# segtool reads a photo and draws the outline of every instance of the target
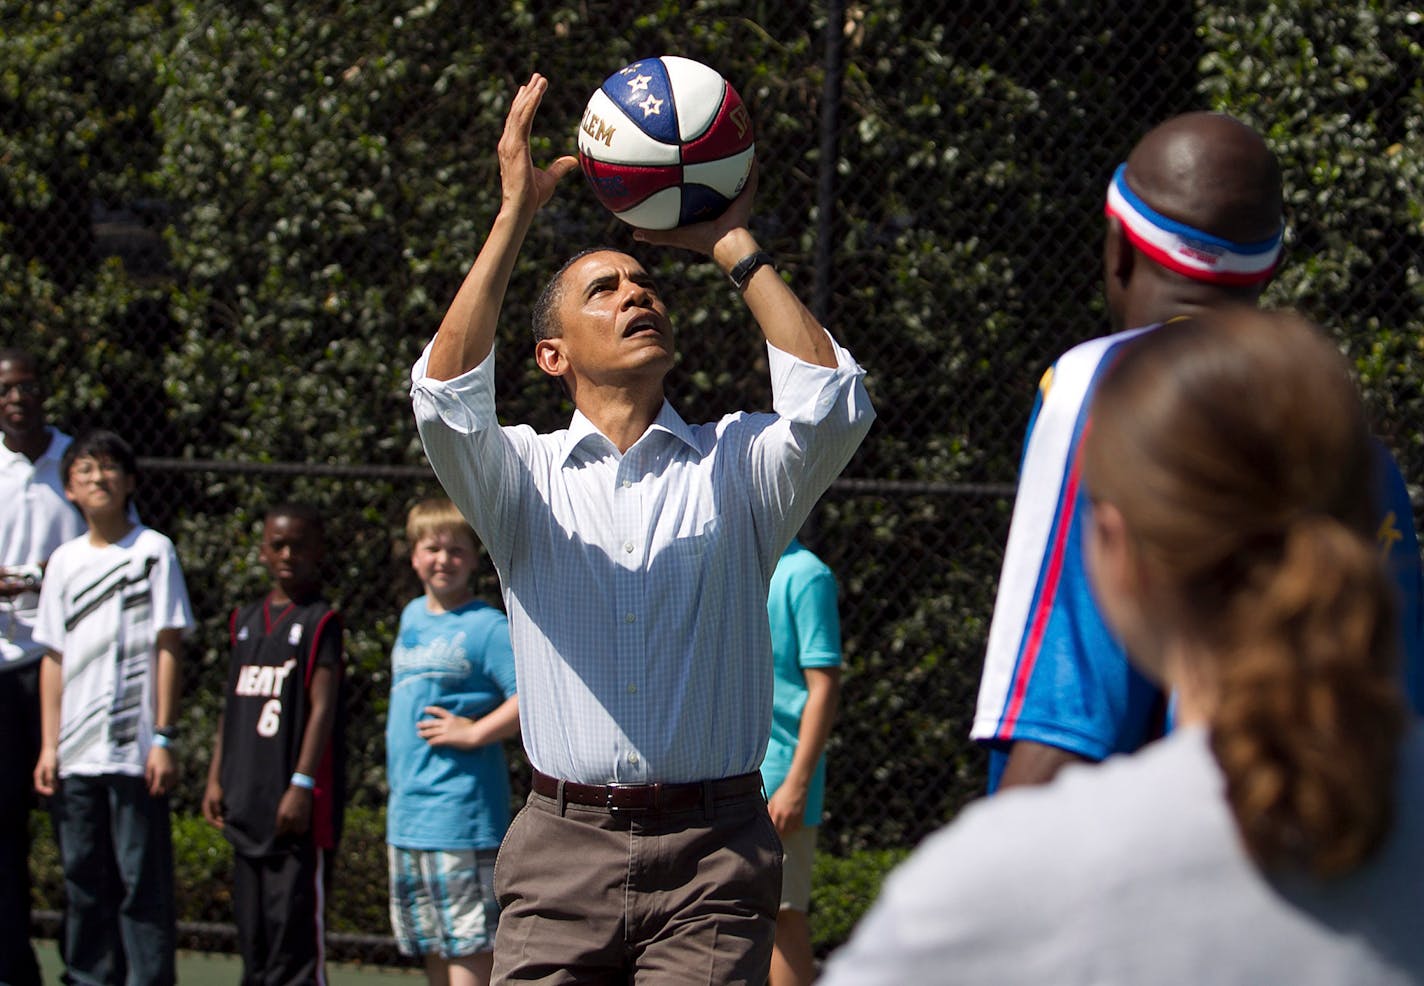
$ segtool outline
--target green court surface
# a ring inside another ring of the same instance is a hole
[[[241,980],[241,962],[236,956],[218,953],[179,951],[177,973],[180,986],[233,986]],[[382,983],[391,986],[417,986],[425,981],[421,970],[328,963],[328,982],[335,986],[375,986]],[[54,940],[36,940],[34,944],[41,964],[46,986],[58,986],[63,968]]]

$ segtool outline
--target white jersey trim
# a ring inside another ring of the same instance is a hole
[[[1043,399],[1026,448],[989,633],[984,668],[970,738],[987,741],[996,737],[1006,708],[1031,615],[1029,610],[1040,582],[1073,451],[1072,445],[1084,404],[1103,358],[1115,345],[1147,330],[1146,326],[1085,342],[1065,353],[1053,367],[1050,387]]]

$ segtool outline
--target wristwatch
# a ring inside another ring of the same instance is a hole
[[[742,291],[749,280],[756,270],[765,265],[770,265],[775,269],[774,259],[766,251],[756,251],[737,262],[731,269],[728,275],[733,285],[738,291]]]

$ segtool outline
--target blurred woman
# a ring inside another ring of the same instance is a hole
[[[968,809],[955,824],[929,839],[888,881],[883,896],[829,965],[821,984],[1023,983],[1028,984],[1416,983],[1424,981],[1424,735],[1406,715],[1396,676],[1393,590],[1373,542],[1368,435],[1363,411],[1345,361],[1324,336],[1297,316],[1250,311],[1216,314],[1150,331],[1126,348],[1096,393],[1085,446],[1082,475],[1094,506],[1087,560],[1102,610],[1138,665],[1174,695],[1174,731],[1140,753],[1070,770],[1048,787],[1005,793]]]

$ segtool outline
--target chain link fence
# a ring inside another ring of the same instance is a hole
[[[864,365],[880,418],[865,445],[818,509],[804,538],[839,576],[846,670],[842,716],[833,734],[823,851],[836,855],[912,845],[982,789],[984,760],[966,739],[1027,418],[1038,377],[1059,352],[1106,329],[1098,284],[1102,197],[1113,168],[1150,124],[1189,108],[1224,108],[1260,127],[1281,150],[1291,194],[1291,264],[1270,299],[1298,305],[1339,333],[1409,477],[1420,473],[1417,401],[1405,374],[1419,357],[1421,88],[1419,19],[1381,4],[1265,6],[1254,15],[1158,0],[985,4],[860,2],[651,4],[635,14],[614,3],[471,5],[382,1],[368,4],[7,4],[0,119],[8,171],[0,181],[0,315],[6,342],[36,348],[52,371],[51,417],[69,431],[102,424],[126,434],[143,457],[138,503],[146,521],[176,538],[201,624],[185,672],[186,786],[177,807],[196,811],[226,660],[226,613],[265,587],[255,548],[264,506],[290,497],[318,502],[331,518],[330,583],[348,624],[352,804],[383,805],[387,657],[401,605],[418,591],[399,544],[407,507],[439,490],[419,451],[403,378],[474,255],[498,201],[493,148],[511,90],[535,67],[554,80],[536,127],[536,156],[570,152],[583,102],[605,75],[641,54],[682,53],[718,66],[739,89],[756,120],[762,179],[754,228],[788,279]],[[718,272],[678,256],[638,250],[670,290],[682,354],[668,393],[689,422],[770,405],[763,349]],[[573,177],[531,232],[506,308],[498,378],[507,420],[562,428],[570,409],[529,360],[527,310],[542,277],[577,246],[632,241]],[[511,751],[517,799],[527,791],[527,763]],[[486,571],[478,588],[493,601],[498,587]]]

